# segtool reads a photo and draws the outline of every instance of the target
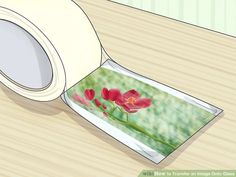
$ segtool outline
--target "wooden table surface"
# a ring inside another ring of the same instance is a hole
[[[236,39],[228,36],[179,22],[104,0],[77,0],[78,3],[88,15],[95,27],[102,43],[111,57],[119,63],[139,73],[188,93],[224,109],[224,115],[219,117],[161,163],[156,165],[110,137],[75,113],[59,99],[52,102],[42,103],[31,101],[16,94],[1,84],[0,90],[0,177],[7,177],[88,177],[99,176],[97,177],[116,176],[124,177],[137,176],[142,169],[157,169],[161,168],[172,169],[236,169],[236,57]]]

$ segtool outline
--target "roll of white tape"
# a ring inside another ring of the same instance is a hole
[[[39,101],[47,101],[52,100],[60,96],[64,90],[68,89],[94,70],[99,67],[101,63],[102,49],[100,42],[92,25],[85,14],[75,2],[68,0],[42,0],[38,1],[26,0],[14,1],[16,0],[0,0],[0,65],[0,81],[14,91],[27,98]]]

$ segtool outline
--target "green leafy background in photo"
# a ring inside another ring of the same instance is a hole
[[[214,116],[213,114],[207,111],[178,98],[145,83],[130,77],[105,68],[99,68],[94,72],[83,80],[71,88],[66,92],[67,96],[74,102],[80,106],[116,127],[148,146],[160,153],[166,156],[175,150],[180,145],[196,132],[200,128],[210,121]],[[152,99],[152,105],[148,108],[139,110],[137,113],[129,113],[129,124],[123,124],[122,121],[126,121],[125,114],[117,110],[113,113],[115,117],[121,120],[121,121],[105,117],[102,112],[95,109],[91,110],[75,101],[74,101],[72,97],[75,93],[84,97],[84,89],[94,89],[96,93],[95,97],[102,101],[109,109],[113,105],[102,99],[101,94],[101,90],[105,87],[109,89],[114,88],[118,88],[123,93],[131,89],[137,90],[141,95],[141,97],[150,98]],[[143,133],[142,130],[146,130]]]

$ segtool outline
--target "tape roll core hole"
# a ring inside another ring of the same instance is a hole
[[[52,67],[49,59],[46,53],[42,47],[36,39],[29,33],[24,29],[17,25],[11,22],[4,20],[0,20],[0,72],[8,79],[14,82],[23,87],[31,89],[43,89],[49,86],[52,80],[53,76]]]

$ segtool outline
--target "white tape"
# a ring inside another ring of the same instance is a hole
[[[8,87],[19,94],[30,99],[41,101],[47,101],[52,100],[60,96],[64,91],[72,86],[101,65],[102,48],[99,40],[90,22],[85,14],[75,2],[68,0],[42,0],[38,1],[26,0],[14,1],[16,0],[0,0],[0,45],[1,49],[0,56],[0,81]]]

